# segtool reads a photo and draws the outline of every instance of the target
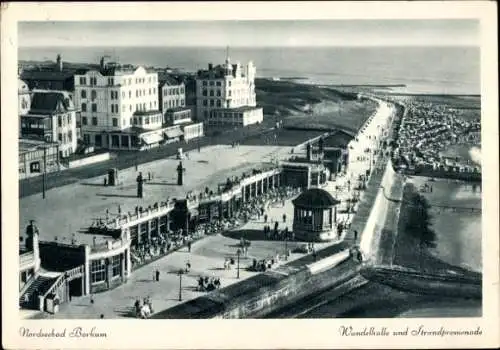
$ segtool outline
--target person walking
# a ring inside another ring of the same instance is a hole
[[[284,213],[282,217],[283,219],[283,223],[286,223],[286,214]]]
[[[268,223],[267,222],[268,217],[267,214],[264,214],[263,218],[264,216],[264,223]]]
[[[157,269],[155,273],[156,281],[159,282],[160,275],[160,271],[158,270]]]
[[[188,252],[191,252],[191,241],[189,241],[187,245],[188,249]]]

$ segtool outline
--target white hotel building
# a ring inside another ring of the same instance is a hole
[[[259,123],[263,121],[263,110],[256,103],[255,82],[256,69],[251,61],[244,68],[239,63],[232,65],[228,57],[224,65],[215,67],[211,64],[208,65],[208,70],[199,71],[196,78],[196,103],[197,119],[211,126],[245,126],[251,124]]]
[[[158,77],[156,72],[149,72],[142,67],[135,68],[127,66],[121,67],[114,64],[106,64],[103,58],[99,69],[90,70],[81,75],[75,75],[75,103],[81,110],[81,132],[84,142],[97,148],[118,149],[141,149],[156,146],[163,140],[162,130],[163,120],[158,100]]]

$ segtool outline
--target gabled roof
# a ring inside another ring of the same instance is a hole
[[[72,101],[68,93],[63,91],[39,91],[35,90],[32,97],[29,113],[38,114],[51,114],[57,112],[65,112],[74,110],[74,106]]]
[[[53,80],[51,81],[57,80],[62,81],[72,79],[75,73],[76,72],[70,71],[61,71],[63,72],[57,71],[23,71],[21,75],[21,80]]]
[[[178,86],[183,84],[183,82],[175,77],[167,73],[163,72],[158,72],[158,81],[161,87],[162,86],[166,85],[169,86]]]

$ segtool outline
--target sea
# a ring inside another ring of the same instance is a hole
[[[324,85],[405,85],[404,89],[399,87],[396,92],[423,94],[439,94],[480,95],[480,47],[283,47],[236,47],[228,49],[231,62],[245,64],[249,61],[253,61],[257,68],[257,77],[282,78],[301,78],[300,82]],[[57,54],[62,54],[63,61],[79,63],[98,62],[103,55],[109,55],[111,60],[122,63],[159,67],[168,67],[191,71],[207,68],[208,63],[218,64],[225,61],[227,49],[222,47],[76,47],[21,47],[19,51],[19,60],[55,60]]]

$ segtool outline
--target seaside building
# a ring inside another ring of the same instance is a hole
[[[160,94],[159,95],[160,108],[164,115],[168,110],[186,107],[186,91],[184,82],[181,81],[170,75],[160,73],[158,76],[158,85]]]
[[[48,173],[60,170],[59,169],[59,145],[55,142],[46,142],[41,140],[25,139],[19,139],[19,178],[22,179],[43,174],[44,172]]]
[[[64,158],[69,156],[75,152],[77,144],[76,127],[76,110],[71,96],[67,91],[34,90],[33,93],[29,111],[20,117],[20,137],[44,141],[49,143],[56,142],[58,143],[59,158]]]
[[[224,65],[213,66],[212,64],[208,64],[208,70],[200,70],[197,75],[196,80],[196,99],[197,119],[211,126],[244,126],[262,122],[263,118],[263,109],[256,105],[255,81],[256,69],[251,61],[243,68],[240,63],[232,64],[228,55]]]
[[[153,145],[157,145],[160,139],[149,135],[161,136],[161,134],[151,132],[162,128],[163,119],[158,100],[158,77],[156,72],[148,71],[142,67],[135,68],[106,62],[106,57],[101,58],[100,69],[92,69],[82,74],[75,75],[75,102],[81,109],[81,132],[85,144],[94,146],[98,148],[117,149],[135,149],[148,148]]]
[[[30,90],[27,83],[19,79],[18,80],[18,114],[21,115],[25,114],[29,111],[31,99],[30,92]]]
[[[64,67],[61,55],[58,55],[55,64],[53,63],[48,65],[32,67],[31,69],[21,70],[20,75],[20,79],[26,82],[30,90],[37,89],[64,91],[73,92],[75,87],[74,80],[74,75],[78,72],[77,70]]]

